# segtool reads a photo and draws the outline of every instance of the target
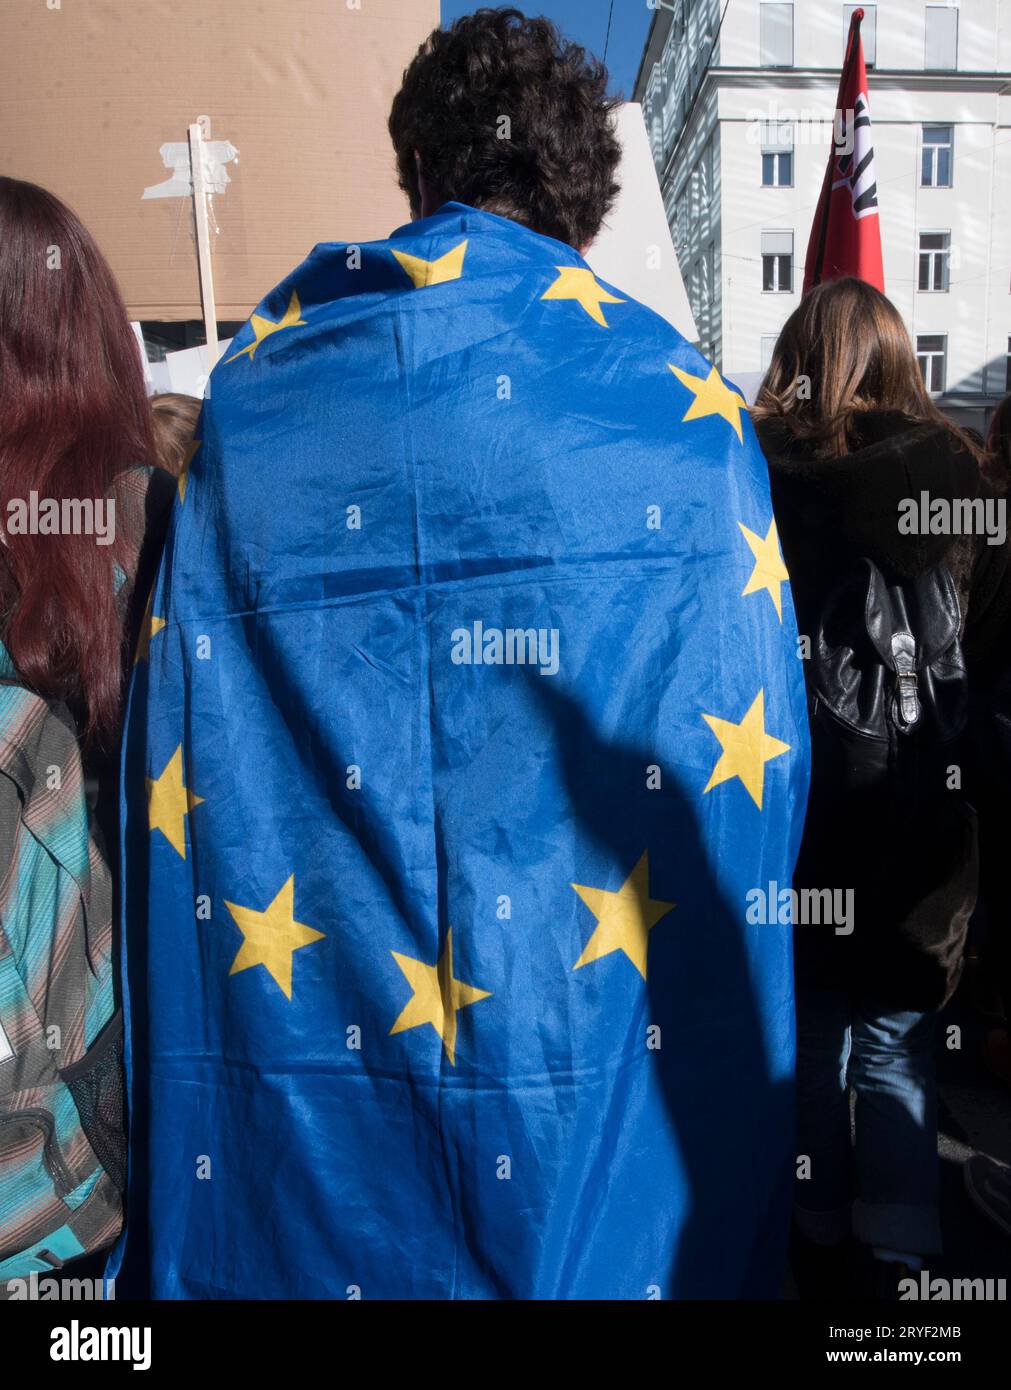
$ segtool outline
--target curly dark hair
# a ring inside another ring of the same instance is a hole
[[[591,243],[619,191],[615,176],[621,152],[612,121],[616,101],[607,96],[607,70],[581,47],[564,39],[546,18],[528,18],[515,8],[483,8],[428,36],[407,70],[388,119],[401,185],[417,218],[421,203],[415,156],[418,152],[425,181],[440,201],[455,200],[502,215],[580,249]]]

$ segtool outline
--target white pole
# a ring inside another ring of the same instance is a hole
[[[219,350],[212,268],[210,237],[202,143],[209,130],[209,118],[201,117],[189,127],[189,142],[202,303],[208,359],[207,372],[211,371],[218,360]]]

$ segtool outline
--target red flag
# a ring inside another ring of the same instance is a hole
[[[884,290],[880,226],[866,71],[860,30],[864,10],[856,9],[852,16],[838,96],[832,149],[809,241],[803,292],[822,282],[850,274]]]

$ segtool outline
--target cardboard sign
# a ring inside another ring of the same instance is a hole
[[[7,175],[41,184],[69,204],[83,219],[112,265],[133,320],[188,320],[202,317],[187,143],[188,126],[205,114],[210,120],[203,174],[209,184],[214,282],[219,320],[244,320],[266,292],[322,241],[381,239],[409,218],[406,200],[398,188],[386,120],[404,69],[440,17],[437,0],[77,0],[2,0],[0,19],[0,168]]]

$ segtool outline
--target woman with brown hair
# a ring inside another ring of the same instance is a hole
[[[116,764],[124,681],[175,486],[172,477],[156,468],[152,426],[137,346],[111,272],[87,230],[67,207],[38,186],[0,177],[0,1213],[0,1280],[40,1273],[107,1246],[120,1229],[125,1164],[121,1040],[112,966],[112,848],[115,844]]]
[[[151,399],[151,405],[158,463],[163,468],[177,478],[182,474],[190,451],[202,404],[200,399],[179,393],[165,392],[154,395]]]
[[[974,811],[966,796],[969,690],[1007,653],[1011,623],[1011,565],[994,493],[981,475],[978,445],[944,418],[928,394],[906,329],[894,306],[871,285],[846,277],[810,291],[784,327],[752,415],[770,467],[773,502],[801,632],[812,734],[812,785],[795,888],[851,892],[849,922],[795,924],[798,1037],[798,1170],[794,1255],[822,1292],[840,1291],[848,1277],[851,1236],[875,1257],[870,1269],[876,1292],[895,1298],[898,1278],[940,1250],[935,1085],[936,1016],[958,982],[967,927],[976,897],[977,855]],[[855,1093],[855,1149],[850,1135],[850,1089]]]

